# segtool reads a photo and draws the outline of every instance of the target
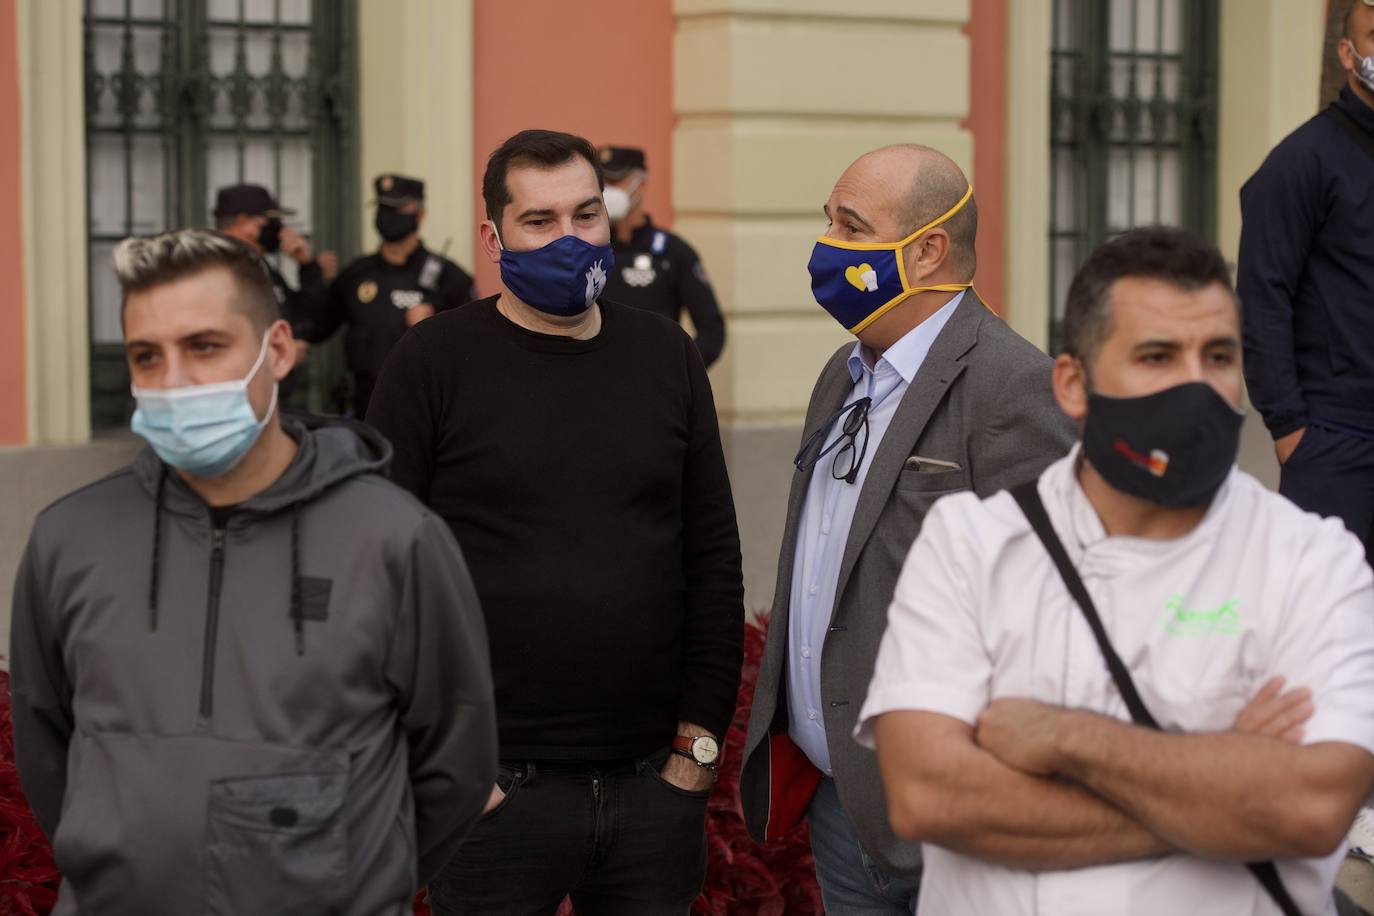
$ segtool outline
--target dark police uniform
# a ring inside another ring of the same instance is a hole
[[[1240,192],[1243,221],[1236,286],[1243,306],[1245,373],[1250,396],[1275,439],[1304,428],[1306,432],[1281,470],[1280,492],[1304,509],[1338,517],[1370,548],[1374,522],[1374,111],[1346,85],[1337,101],[1282,140]]]
[[[325,339],[347,322],[345,342],[346,363],[353,378],[352,409],[355,417],[363,418],[377,377],[392,348],[408,329],[404,312],[415,305],[428,304],[438,312],[455,308],[475,299],[472,277],[456,264],[420,244],[402,265],[394,265],[376,253],[357,258],[342,271],[330,288],[327,305],[312,331],[317,339]]]
[[[628,244],[622,244],[616,236],[612,236],[615,264],[607,281],[605,296],[611,300],[657,313],[677,322],[685,307],[696,330],[696,343],[703,361],[708,367],[720,357],[725,341],[725,324],[717,301],[699,257],[692,247],[677,235],[658,227],[646,216],[642,225],[635,230]]]
[[[659,314],[678,323],[684,308],[691,317],[696,333],[696,343],[702,360],[708,367],[719,358],[725,344],[725,323],[705,270],[695,250],[679,236],[656,226],[646,214],[627,244],[621,242],[613,229],[611,241],[615,259],[604,293],[607,299]],[[605,146],[598,151],[598,160],[605,176],[615,180],[637,172],[648,174],[643,150],[631,147]]]
[[[354,418],[364,418],[376,379],[392,348],[408,330],[406,311],[420,304],[430,305],[436,313],[460,306],[476,298],[472,278],[454,262],[425,248],[421,241],[402,265],[391,264],[378,252],[355,259],[335,279],[309,330],[312,343],[329,338],[343,324],[349,325],[345,338],[345,359],[352,382],[351,408]],[[387,172],[374,179],[379,232],[388,237],[383,215],[394,218],[408,203],[424,204],[424,181]],[[419,223],[412,223],[397,240],[414,233]]]
[[[282,275],[265,257],[263,262],[270,276],[277,302],[283,318],[291,325],[294,337],[310,340],[314,319],[322,308],[328,294],[328,288],[323,278],[322,270],[315,259],[298,266],[298,289],[292,289]]]
[[[298,266],[298,288],[292,288],[266,255],[276,253],[275,249],[260,256],[264,267],[269,274],[281,317],[290,324],[294,337],[312,340],[314,320],[324,306],[328,291],[320,266],[314,259]],[[213,214],[218,222],[241,214],[252,216],[265,216],[279,223],[282,217],[294,215],[296,210],[281,207],[267,190],[260,185],[244,184],[219,188]],[[302,375],[298,367],[280,383],[279,396],[283,402],[290,400]]]

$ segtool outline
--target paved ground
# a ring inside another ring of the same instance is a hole
[[[1374,864],[1358,859],[1348,857],[1342,865],[1338,878],[1338,885],[1351,899],[1355,903],[1367,911],[1374,911]]]

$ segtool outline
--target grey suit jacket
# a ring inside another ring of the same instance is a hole
[[[875,755],[851,738],[867,692],[899,572],[925,516],[937,498],[967,488],[984,497],[1033,478],[1069,450],[1076,432],[1053,398],[1050,359],[1010,329],[973,296],[966,296],[941,332],[907,391],[873,457],[858,501],[843,556],[830,628],[820,657],[823,713],[836,788],[866,852],[894,875],[912,876],[920,866],[920,845],[897,839],[891,830]],[[745,750],[740,789],[747,827],[756,840],[764,836],[770,801],[770,734],[787,731],[786,657],[792,576],[800,518],[811,474],[796,472],[792,483],[766,647],[756,687]],[[809,404],[803,440],[840,408],[853,385],[846,364],[853,344],[838,349],[822,371]],[[958,463],[960,470],[934,473],[904,467],[911,455]]]

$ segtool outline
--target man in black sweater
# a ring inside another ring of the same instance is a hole
[[[701,888],[706,862],[704,819],[718,749],[734,710],[742,657],[742,584],[738,532],[710,386],[697,349],[684,331],[662,317],[599,299],[613,262],[601,175],[591,146],[582,138],[548,131],[523,131],[491,155],[482,186],[488,219],[480,227],[483,250],[501,269],[501,294],[439,315],[412,328],[393,350],[378,380],[367,419],[395,445],[392,477],[448,521],[468,560],[489,628],[500,737],[501,767],[486,813],[430,891],[436,914],[551,914],[568,893],[582,916],[685,914]]]

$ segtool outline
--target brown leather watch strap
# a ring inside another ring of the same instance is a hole
[[[678,735],[674,737],[672,744],[673,748],[691,755],[695,738],[687,736]]]

